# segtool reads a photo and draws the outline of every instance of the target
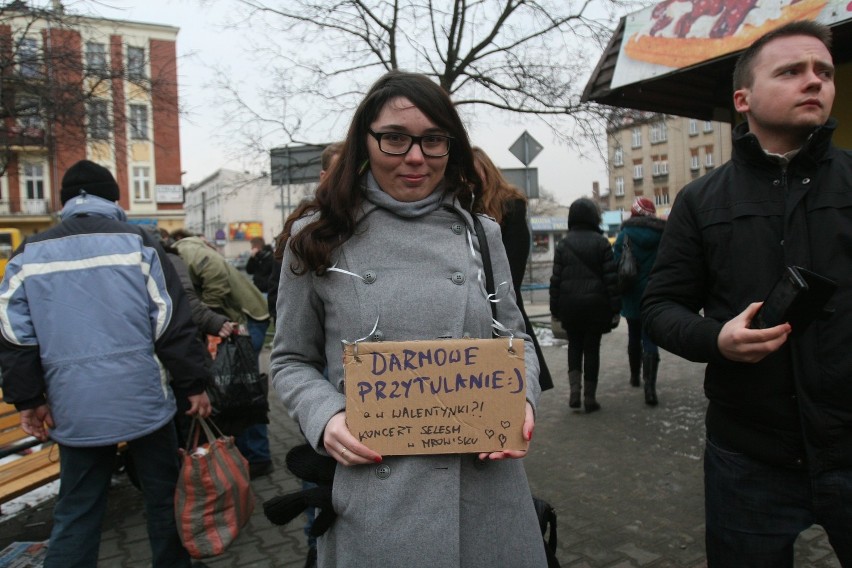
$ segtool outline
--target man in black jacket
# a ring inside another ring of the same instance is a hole
[[[835,122],[829,118],[835,92],[829,29],[818,23],[803,21],[788,24],[760,38],[740,56],[734,74],[734,106],[748,120],[734,129],[732,161],[685,187],[673,207],[642,304],[643,322],[659,346],[693,361],[708,362],[704,386],[709,402],[706,421],[705,477],[706,541],[708,566],[793,566],[793,544],[799,533],[816,522],[824,527],[842,565],[852,566],[852,392],[852,155],[831,145]],[[789,265],[802,266],[840,283],[821,318],[809,323],[786,322],[767,329],[750,329],[751,322],[775,282]]]

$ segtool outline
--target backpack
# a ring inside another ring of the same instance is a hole
[[[638,280],[638,264],[632,252],[629,238],[625,233],[622,245],[622,251],[617,266],[618,289],[621,293],[625,292],[637,284]]]

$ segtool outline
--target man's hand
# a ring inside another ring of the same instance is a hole
[[[55,427],[50,410],[46,403],[35,408],[20,411],[21,428],[28,434],[43,442],[47,440],[49,436],[48,428],[53,428]]]
[[[238,324],[235,322],[225,321],[222,326],[218,332],[219,337],[226,339],[235,332],[238,328]]]
[[[778,350],[786,341],[792,329],[788,322],[771,328],[761,329],[752,329],[748,327],[763,302],[757,302],[751,304],[740,314],[726,323],[723,327],[717,339],[717,344],[722,355],[731,361],[751,363],[757,363],[770,354]]]
[[[191,395],[187,397],[191,405],[186,414],[191,416],[198,415],[199,417],[206,418],[212,413],[212,407],[206,392],[202,392],[201,394]]]

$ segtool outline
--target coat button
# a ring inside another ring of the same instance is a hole
[[[460,272],[456,272],[452,274],[451,279],[454,284],[460,285],[464,283],[465,281],[465,277],[463,273]]]
[[[370,284],[374,283],[375,282],[377,277],[375,272],[371,270],[367,270],[364,274],[363,278],[365,283]]]
[[[802,180],[802,184],[809,184],[811,180],[809,179],[811,178],[805,178]]]
[[[451,228],[454,233],[458,235],[462,234],[463,230],[463,226],[461,223],[457,222],[453,224]]]
[[[778,186],[780,184],[780,180],[777,179],[773,181],[773,185],[776,186]]]
[[[378,479],[384,480],[389,478],[391,474],[391,467],[385,464],[380,464],[382,465],[377,466],[375,472]]]
[[[371,336],[370,336],[372,341],[376,342],[380,342],[384,340],[384,335],[382,331],[378,329],[377,328]]]

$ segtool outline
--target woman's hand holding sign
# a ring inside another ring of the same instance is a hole
[[[345,412],[339,412],[330,419],[325,428],[323,439],[325,449],[336,461],[345,466],[359,465],[371,463],[381,463],[382,459],[380,455],[361,443],[351,434],[346,423]]]
[[[507,458],[518,459],[526,456],[532,437],[535,423],[535,419],[534,412],[530,403],[526,401],[525,408],[525,418],[522,431],[524,439],[528,442],[527,450],[509,450],[487,453],[480,453],[478,457],[481,460],[491,459],[492,460],[499,460]]]

